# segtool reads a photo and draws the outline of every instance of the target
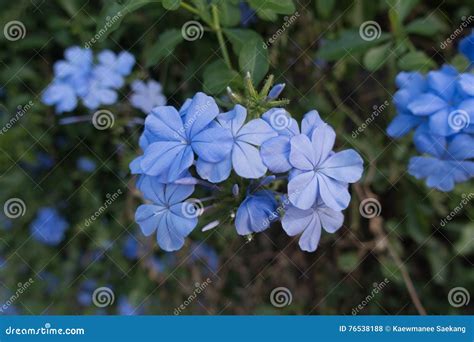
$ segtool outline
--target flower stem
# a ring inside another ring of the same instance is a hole
[[[225,42],[222,30],[219,19],[218,9],[216,5],[212,5],[213,27],[213,28],[217,35],[217,37],[222,54],[225,62],[230,69],[232,69],[232,65],[231,64],[230,59]]]
[[[183,9],[185,9],[194,14],[199,15],[200,15],[199,11],[197,11],[199,10],[190,5],[184,2],[181,2],[180,5]]]

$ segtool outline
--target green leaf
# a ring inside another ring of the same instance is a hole
[[[398,65],[400,69],[407,71],[426,71],[431,68],[436,66],[436,63],[423,52],[421,51],[413,51],[415,52],[410,52],[406,54],[398,61]]]
[[[218,94],[224,91],[227,86],[236,87],[242,83],[240,74],[234,70],[229,69],[225,62],[221,59],[220,59],[206,66],[203,74],[204,84],[204,90],[211,94]]]
[[[399,18],[400,22],[404,20],[412,11],[417,4],[418,4],[420,0],[404,0],[402,1],[398,0],[389,0],[389,4],[394,10],[398,15],[398,20]]]
[[[348,54],[357,54],[365,51],[369,48],[389,39],[390,34],[382,33],[379,38],[369,41],[362,39],[358,31],[350,30],[345,30],[337,40],[329,41],[317,52],[316,57],[329,61],[333,61],[338,60]]]
[[[252,30],[248,29],[223,29],[224,33],[231,43],[234,51],[237,55],[240,53],[241,49],[247,42],[260,39],[262,41],[263,41],[262,37],[256,32]]]
[[[223,27],[236,26],[240,21],[241,15],[239,7],[227,1],[223,2],[218,2],[217,6],[219,13],[220,22]]]
[[[363,61],[364,66],[370,71],[376,71],[387,62],[387,57],[389,56],[391,43],[387,43],[376,47],[371,48],[364,56]]]
[[[407,33],[416,34],[424,36],[431,36],[439,32],[444,31],[447,27],[445,23],[435,15],[431,15],[424,18],[420,18],[413,21],[407,25],[405,29]]]
[[[293,0],[249,0],[249,4],[263,20],[275,21],[279,14],[292,14],[295,12],[295,8]]]
[[[338,268],[348,273],[354,270],[359,264],[359,258],[356,252],[347,252],[339,256],[337,260]]]
[[[131,13],[148,4],[161,2],[161,0],[130,0],[120,4],[116,2],[112,2],[109,6],[104,7],[98,21],[96,30],[99,37],[97,41],[101,42],[105,40],[109,35],[119,27],[122,21],[127,14]]]
[[[240,69],[243,73],[250,72],[254,83],[257,84],[261,81],[268,71],[269,67],[268,56],[268,51],[264,48],[264,44],[263,40],[259,39],[255,39],[246,43],[242,48],[239,54],[239,65]]]
[[[332,12],[334,8],[335,2],[335,0],[317,0],[316,3],[316,9],[319,14],[324,18],[328,18]]]
[[[176,29],[170,29],[161,34],[158,39],[153,45],[147,52],[145,58],[146,63],[146,67],[152,66],[162,59],[170,55],[174,50],[177,45],[183,41],[183,37],[180,30]]]
[[[176,10],[180,7],[181,1],[182,0],[162,0],[163,7],[168,10]]]

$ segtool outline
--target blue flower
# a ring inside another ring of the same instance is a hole
[[[137,259],[138,257],[138,239],[131,235],[128,235],[123,246],[123,253],[125,257],[131,260]]]
[[[299,245],[302,250],[309,252],[313,252],[317,249],[320,239],[322,228],[329,233],[334,233],[342,226],[344,219],[342,212],[334,210],[325,205],[322,201],[317,201],[311,208],[304,210],[298,208],[291,205],[287,208],[282,219],[282,227],[289,236],[301,235],[299,241]]]
[[[434,136],[421,130],[416,136],[415,144],[420,153],[430,154],[426,156],[416,156],[411,158],[408,169],[409,173],[418,179],[426,179],[427,186],[446,192],[453,190],[456,183],[462,182],[466,181],[474,176],[474,162],[468,159],[474,159],[474,137],[467,134],[458,134],[449,141],[444,137],[440,136]]]
[[[41,242],[47,245],[53,246],[59,244],[64,238],[65,231],[69,228],[68,223],[63,219],[55,208],[44,207],[39,209],[36,217],[30,226],[31,233],[36,240]]]
[[[85,172],[93,172],[96,168],[96,163],[92,160],[90,158],[84,157],[80,157],[77,161],[77,168]]]
[[[56,106],[56,113],[61,113],[71,111],[77,107],[77,97],[76,93],[74,89],[71,85],[66,83],[62,81],[54,81],[51,85],[46,88],[42,95],[42,102],[48,105],[52,106]]]
[[[363,161],[357,152],[351,149],[335,153],[332,150],[335,140],[335,131],[325,123],[318,125],[313,131],[311,138],[304,134],[297,135],[291,138],[290,162],[294,169],[291,171],[288,186],[289,199],[292,204],[301,209],[310,209],[319,197],[327,206],[335,210],[343,210],[349,205],[350,195],[348,191],[348,183],[354,183],[360,179],[363,169]]]
[[[474,64],[474,29],[470,34],[462,39],[459,44],[459,51],[466,56],[466,58],[472,63],[470,64]]]
[[[157,106],[164,106],[166,103],[166,99],[162,92],[162,88],[161,84],[153,80],[150,80],[146,83],[142,81],[136,80],[131,85],[133,92],[131,96],[130,101],[132,106],[141,110],[146,114],[150,113],[153,108]]]
[[[131,302],[126,296],[120,296],[118,300],[118,314],[124,316],[140,315],[144,313],[144,311],[143,307],[135,307]]]
[[[121,88],[124,84],[124,77],[130,74],[135,62],[134,56],[127,52],[123,51],[116,55],[115,53],[109,50],[104,50],[98,54],[98,60],[99,62],[94,71],[96,79],[105,87],[108,87],[116,89]]]
[[[184,244],[184,238],[188,236],[197,225],[198,220],[196,215],[190,215],[187,209],[188,203],[184,202],[194,191],[194,186],[188,185],[165,184],[159,183],[156,177],[149,177],[140,185],[146,199],[152,202],[152,204],[145,204],[138,207],[135,215],[135,219],[145,236],[149,236],[156,232],[158,245],[163,249],[167,251],[172,251],[180,249]]]
[[[257,22],[257,19],[256,12],[252,9],[250,7],[245,1],[241,1],[239,4],[240,14],[241,12],[241,17],[240,22],[243,27],[247,27],[252,24]]]
[[[231,132],[233,139],[233,144],[230,152],[220,163],[210,163],[200,158],[197,162],[196,167],[197,171],[201,177],[215,183],[221,182],[229,177],[232,168],[235,170],[236,174],[244,178],[254,179],[262,177],[267,172],[267,167],[264,165],[260,156],[258,147],[266,140],[277,135],[268,123],[261,119],[254,119],[245,124],[247,113],[246,109],[240,105],[236,105],[233,110],[221,114],[217,116],[218,123],[215,127],[219,126]]]
[[[277,202],[273,193],[266,190],[261,190],[251,194],[249,194],[240,205],[237,211],[235,221],[236,230],[239,235],[247,235],[252,233],[261,232],[267,229],[270,225],[271,221],[275,220],[278,216],[276,212],[277,206]]]
[[[180,114],[174,107],[168,106],[156,107],[145,121],[145,131],[149,132],[147,137],[151,140],[145,150],[140,162],[140,167],[144,174],[155,176],[159,176],[161,181],[172,182],[181,176],[194,162],[194,152],[203,161],[214,163],[222,161],[229,153],[232,147],[233,139],[231,132],[221,127],[210,125],[220,112],[213,98],[201,93],[197,93],[185,109]]]

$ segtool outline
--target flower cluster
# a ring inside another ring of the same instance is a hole
[[[101,105],[109,105],[115,103],[118,97],[116,90],[124,86],[124,78],[130,74],[135,62],[135,57],[126,51],[116,54],[109,50],[104,50],[97,55],[97,62],[95,63],[92,50],[74,46],[65,50],[65,60],[60,60],[54,64],[54,78],[50,85],[45,89],[42,95],[42,101],[48,105],[54,105],[57,113],[61,113],[71,111],[77,107],[78,99],[82,100],[83,105],[92,110],[96,109]]]
[[[408,169],[409,173],[419,179],[425,179],[428,186],[445,192],[453,190],[456,183],[467,181],[474,176],[474,111],[474,75],[470,73],[459,73],[453,66],[445,65],[440,69],[431,71],[425,76],[418,72],[402,72],[397,75],[396,82],[399,89],[394,96],[394,102],[398,113],[386,130],[391,137],[399,138],[414,130],[413,140],[417,151],[424,155],[412,157]],[[465,52],[474,48],[474,39],[469,37],[460,44]]]
[[[144,131],[139,142],[144,153],[130,163],[132,173],[140,175],[136,185],[149,203],[138,206],[135,218],[143,233],[148,236],[154,233],[161,248],[167,251],[178,250],[184,245],[185,239],[197,225],[199,216],[210,212],[214,219],[225,213],[222,220],[235,218],[235,226],[238,234],[249,237],[270,227],[272,222],[282,217],[283,228],[289,236],[301,235],[299,246],[306,251],[315,251],[318,245],[322,228],[332,233],[342,226],[343,218],[341,211],[348,206],[350,199],[348,184],[359,180],[363,170],[363,161],[355,150],[333,151],[336,136],[334,130],[321,119],[315,110],[305,115],[300,128],[296,120],[283,108],[269,108],[260,116],[252,108],[257,106],[236,104],[230,111],[221,112],[214,99],[203,93],[198,93],[191,99],[186,100],[180,110],[170,106],[155,107],[146,118]],[[261,96],[259,105],[270,104],[284,87],[279,85]],[[206,199],[188,199],[198,186],[212,195]],[[218,226],[220,221],[215,219],[202,230],[205,231]],[[287,193],[277,193],[274,189],[287,183]],[[212,205],[204,208],[202,203],[208,200],[214,200]],[[236,98],[241,97],[229,92]]]

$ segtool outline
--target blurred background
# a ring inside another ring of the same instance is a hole
[[[157,1],[1,0],[0,69],[0,205],[0,310],[2,314],[302,314],[473,314],[473,306],[468,299],[457,305],[451,295],[460,288],[465,299],[474,291],[474,209],[471,202],[474,182],[461,183],[450,193],[435,191],[406,173],[409,158],[415,153],[409,137],[394,142],[384,131],[396,112],[392,102],[397,72],[404,70],[428,71],[448,62],[463,70],[469,63],[458,54],[457,42],[471,32],[474,5],[468,1],[357,1],[261,0],[241,1],[167,0]],[[254,81],[260,82],[268,72],[286,86],[282,96],[290,100],[287,110],[299,121],[306,112],[315,108],[338,132],[337,149],[353,147],[365,158],[364,179],[351,187],[352,203],[345,213],[345,224],[336,234],[323,234],[316,253],[301,252],[296,239],[286,236],[278,222],[250,242],[237,235],[232,223],[201,233],[202,224],[191,234],[182,250],[170,254],[159,249],[154,237],[145,238],[133,218],[136,207],[142,202],[127,164],[139,154],[138,142],[145,114],[130,104],[132,80],[158,80],[169,105],[178,106],[199,90],[223,99],[227,84],[238,90],[242,85],[239,59],[255,59]],[[43,92],[53,79],[53,63],[64,58],[64,49],[73,46],[89,47],[96,53],[108,48],[116,53],[128,50],[137,60],[114,104],[100,107],[113,113],[114,125],[101,131],[89,122],[92,111],[79,104],[75,110],[58,115],[40,100]],[[217,8],[232,68],[224,64],[217,34],[206,27],[211,4]],[[31,232],[33,224],[53,215],[47,226],[48,242]],[[203,30],[190,39],[182,28],[192,20],[203,24]],[[375,26],[375,39],[361,39],[360,27],[368,22]],[[372,211],[363,215],[359,208],[364,198],[372,198]],[[7,31],[14,24],[18,33]]]

